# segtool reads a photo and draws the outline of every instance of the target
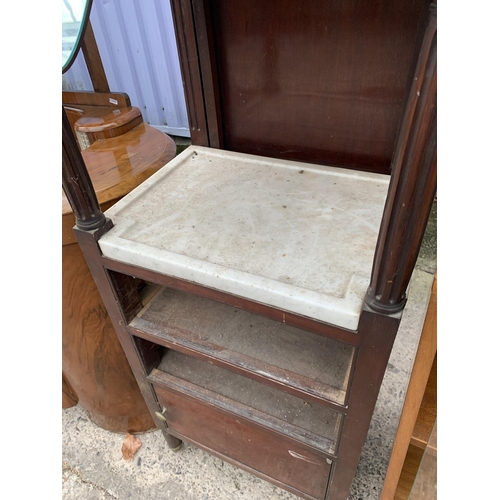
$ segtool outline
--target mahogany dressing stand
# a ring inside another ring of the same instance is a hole
[[[76,235],[151,414],[172,449],[179,449],[184,440],[306,499],[347,499],[406,300],[406,290],[415,264],[436,189],[436,8],[432,3],[419,44],[419,49],[392,158],[390,178],[372,167],[339,168],[308,158],[279,158],[270,145],[262,155],[236,148],[230,110],[217,101],[224,91],[224,60],[211,58],[216,37],[210,23],[217,24],[215,7],[228,3],[173,0],[173,8],[185,81],[194,144],[103,214],[100,209],[74,137],[63,112],[63,186],[76,217]],[[205,35],[210,41],[204,45],[190,42]],[[197,58],[186,57],[190,50],[200,51]],[[138,280],[148,285],[138,289]]]
[[[155,425],[123,350],[73,231],[75,216],[63,191],[62,198],[62,382],[63,409],[79,403],[94,423],[109,431],[124,433],[138,433],[154,429]],[[110,91],[89,18],[92,3],[89,0],[81,34],[73,52],[73,60],[81,46],[95,91],[62,91],[63,109],[79,147],[101,210],[106,210],[172,159],[176,152],[175,143],[170,137],[145,123],[139,109],[132,106],[127,94]],[[73,62],[67,61],[65,68],[69,68]]]

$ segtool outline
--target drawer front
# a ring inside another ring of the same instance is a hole
[[[326,455],[230,413],[176,392],[157,386],[155,388],[160,404],[166,407],[165,415],[169,428],[195,442],[262,473],[267,476],[315,498],[324,499],[332,462]]]

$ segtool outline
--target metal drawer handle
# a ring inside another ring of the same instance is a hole
[[[167,411],[167,409],[166,407],[162,407],[162,411],[161,413],[157,411],[155,414],[160,420],[166,421],[166,419],[164,415]]]

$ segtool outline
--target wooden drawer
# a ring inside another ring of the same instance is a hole
[[[205,391],[203,400],[167,387],[154,384],[159,403],[166,408],[164,414],[170,431],[178,437],[205,449],[224,459],[305,498],[321,499],[325,497],[332,461],[328,455],[262,426],[252,421],[208,403],[209,396]]]

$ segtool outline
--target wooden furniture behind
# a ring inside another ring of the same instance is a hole
[[[78,402],[87,412],[92,421],[104,429],[116,432],[143,432],[155,427],[96,286],[74,234],[75,216],[63,191],[62,198],[62,327],[63,408],[71,407]],[[131,106],[127,94],[84,92],[63,92],[66,114],[70,118],[70,127],[75,137],[80,137],[80,148],[101,210],[106,210],[172,159],[176,152],[175,142],[163,133],[143,123],[141,112]]]
[[[406,300],[406,290],[414,267],[436,190],[436,8],[420,2],[267,2],[172,0],[173,10],[194,145],[105,213],[100,210],[74,137],[63,119],[63,186],[76,212],[75,232],[148,407],[171,448],[179,449],[183,439],[306,499],[347,499]],[[137,278],[149,285],[139,290]]]
[[[424,452],[428,445],[437,420],[437,277],[435,277],[427,312],[403,407],[392,453],[381,497],[384,500],[407,500],[411,491],[414,480]]]

